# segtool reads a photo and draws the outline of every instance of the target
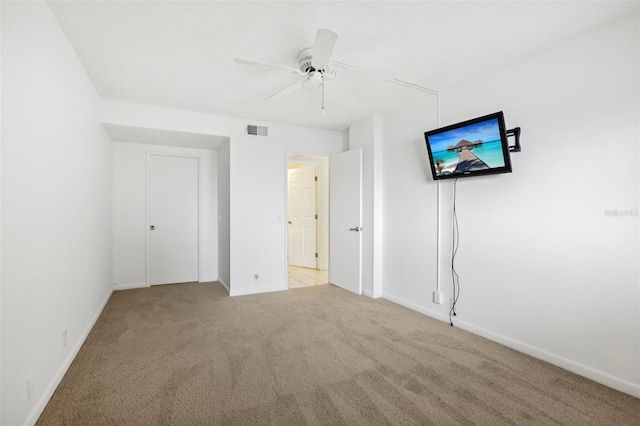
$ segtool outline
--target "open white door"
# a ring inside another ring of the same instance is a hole
[[[317,232],[316,201],[316,187],[315,166],[301,166],[288,170],[288,240],[287,244],[288,264],[316,269],[317,259],[316,236]]]
[[[151,155],[149,159],[148,177],[149,181],[148,208],[148,281],[150,285],[198,281],[198,158],[192,158]]]
[[[362,148],[330,156],[330,244],[329,283],[361,295],[362,287],[362,239],[361,235],[362,205]]]

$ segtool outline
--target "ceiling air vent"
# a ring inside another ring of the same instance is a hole
[[[264,126],[251,125],[247,125],[247,135],[262,136],[268,136],[267,132],[268,128]]]

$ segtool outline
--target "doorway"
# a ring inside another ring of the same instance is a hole
[[[289,164],[288,169],[287,179],[288,185],[287,222],[287,253],[288,265],[293,266],[317,269],[317,223],[318,218],[317,209],[317,166],[307,165]]]
[[[294,154],[290,154],[288,158],[287,171],[287,223],[286,230],[287,252],[287,288],[294,288],[328,283],[329,236],[328,231],[328,179],[329,161],[328,157]]]
[[[317,176],[316,198],[317,224],[316,240],[318,257],[315,270],[329,273],[327,282],[358,294],[362,294],[362,170],[363,159],[362,147],[327,157],[320,157],[301,155],[289,155],[287,166],[314,165]],[[331,177],[329,171],[329,163],[331,159]],[[287,281],[291,280],[291,274],[287,275]],[[289,198],[288,182],[286,194]],[[288,229],[285,237],[288,243]],[[332,183],[330,196],[330,179]],[[315,271],[310,267],[307,271]],[[329,242],[331,237],[331,248]]]

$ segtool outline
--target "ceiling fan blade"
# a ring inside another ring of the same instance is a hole
[[[338,37],[338,34],[330,30],[324,29],[318,29],[316,35],[313,51],[312,60],[313,65],[321,69],[325,68],[329,60],[332,53]]]
[[[272,68],[294,73],[301,75],[306,75],[298,69],[277,65],[272,64],[253,61],[243,59],[239,58],[235,58],[234,61],[235,63],[249,65],[254,65]]]
[[[298,90],[304,86],[309,80],[309,79],[305,80],[302,80],[295,83],[282,89],[266,98],[265,100],[275,101],[283,98]]]

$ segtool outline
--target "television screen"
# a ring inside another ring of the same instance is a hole
[[[503,112],[491,114],[434,130],[425,132],[426,143],[429,155],[431,169],[434,180],[511,172],[511,166]]]

